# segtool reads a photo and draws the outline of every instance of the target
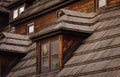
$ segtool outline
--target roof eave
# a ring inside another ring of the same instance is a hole
[[[39,32],[37,33],[33,33],[35,34],[30,35],[30,39],[32,39],[34,41],[40,40],[46,38],[58,35],[63,34],[73,34],[78,36],[82,36],[80,35],[84,36],[88,36],[92,34],[93,32],[92,31],[88,31],[78,30],[72,29],[61,27],[60,28],[53,30],[51,30],[47,32],[39,34]],[[34,35],[35,35],[35,36],[34,37]]]
[[[10,10],[11,9],[24,3],[26,1],[24,0],[19,0],[17,1],[16,1],[12,3],[7,6],[5,7]]]

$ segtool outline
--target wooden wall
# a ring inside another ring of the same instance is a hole
[[[92,12],[95,10],[94,7],[95,9],[94,4],[94,0],[82,0],[75,2],[71,4],[67,5],[61,8],[67,8],[65,9],[73,10],[79,12],[83,12],[87,13]],[[46,14],[39,17],[31,21],[34,21],[35,25],[35,32],[37,32],[44,28],[48,26],[52,23],[57,19],[57,17],[56,13],[60,8],[57,10],[55,10]],[[28,22],[21,24],[16,26],[16,33],[21,34],[27,34],[27,32],[26,29],[27,31],[26,27],[27,29],[26,25]],[[108,4],[109,6],[115,4],[119,3],[120,1],[120,0],[108,0]]]
[[[108,4],[109,6],[114,5],[120,3],[120,0],[108,0]]]

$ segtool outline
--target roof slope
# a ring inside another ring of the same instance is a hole
[[[83,43],[73,54],[73,57],[66,63],[64,68],[63,69],[57,76],[58,77],[92,77],[119,77],[120,75],[120,5],[117,5],[113,7],[109,7],[100,11],[102,12],[98,15],[99,17],[99,19],[97,23],[92,26],[92,29],[94,29],[94,33],[86,40]]]
[[[13,1],[11,0],[7,1],[1,1],[0,4],[0,12],[5,13],[9,13],[9,10],[6,9],[6,5],[7,6]]]
[[[34,75],[35,75],[36,69],[36,63],[35,50],[36,44],[31,41],[28,36],[15,34],[11,33],[8,33],[4,32],[0,34],[0,52],[13,53],[23,54],[27,54],[26,56],[21,59],[19,63],[15,66],[14,67],[10,72],[7,77],[20,77],[18,76],[24,77],[28,77],[26,76],[30,77]]]
[[[1,37],[2,35],[0,42],[0,50],[7,52],[21,53],[25,53],[25,54],[31,50],[29,46],[31,45],[32,41],[28,39],[30,38],[27,36],[15,34],[3,32],[2,34],[1,32]]]
[[[29,52],[26,56],[22,59],[21,60],[11,71],[7,76],[8,77],[35,77],[36,73],[36,58],[35,54],[36,54],[35,50],[36,44],[32,44],[34,45],[31,45],[32,50],[30,51]]]

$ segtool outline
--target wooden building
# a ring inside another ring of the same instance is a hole
[[[120,75],[120,25],[119,27],[120,21],[120,0],[15,0],[9,4],[6,8],[10,11],[9,24],[10,30],[8,31],[5,29],[6,32],[1,32],[0,37],[0,76],[3,77],[119,77]]]

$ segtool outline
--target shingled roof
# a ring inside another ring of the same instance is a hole
[[[3,34],[2,32],[0,36],[2,36],[0,42],[0,50],[7,52],[20,53],[25,53],[25,54],[31,50],[30,46],[31,46],[32,41],[28,39],[30,38],[27,36],[21,35],[10,33],[3,32]]]
[[[22,58],[18,64],[13,68],[8,76],[9,77],[17,77],[19,76],[26,77],[26,75],[30,77],[32,76],[30,75],[35,75],[36,69],[36,63],[35,50],[36,44],[31,41],[28,36],[16,34],[3,32],[3,33],[0,34],[0,52],[11,53],[16,53],[20,55],[23,54],[21,55],[26,55],[26,56]]]
[[[11,1],[7,2],[6,1],[2,1],[1,3],[0,1],[0,12],[5,13],[9,13],[9,10],[6,9],[6,6],[10,4]]]
[[[119,77],[120,75],[120,5],[115,6],[106,8],[105,9],[100,11],[99,17],[99,21],[91,27],[94,29],[94,33],[86,40],[83,43],[73,54],[73,57],[66,63],[64,68],[63,69],[57,76],[58,77],[92,77]]]
[[[87,17],[81,16],[76,16],[79,14],[76,15],[71,12],[73,14],[61,16],[56,22],[62,20],[66,20],[71,22],[76,20],[80,24],[76,26],[78,27],[89,27],[89,29],[87,28],[86,30],[86,28],[82,31],[89,31],[90,29],[90,33],[92,30],[94,33],[84,41],[83,40],[83,44],[74,52],[72,57],[71,58],[65,65],[63,69],[56,75],[56,73],[50,73],[40,76],[43,77],[119,77],[120,73],[120,32],[120,5],[115,5],[117,6],[108,7],[99,11],[99,13],[95,14],[92,17],[91,15]],[[34,50],[30,52],[21,60],[21,62],[16,65],[12,70],[7,77],[19,77],[17,76],[24,77],[31,77],[35,76],[36,70],[36,63],[35,52]],[[69,27],[71,26],[75,26],[77,25],[74,23],[69,23],[64,22],[64,23],[60,25],[63,27],[62,25],[66,25],[67,29],[80,31],[83,28],[79,28],[77,29],[73,27]],[[45,30],[45,31],[53,29],[50,27],[54,27],[55,30],[58,25],[57,23],[56,27],[54,24],[50,26]],[[31,37],[35,37],[42,34],[39,31],[37,35],[36,33],[34,36]],[[72,18],[73,16],[73,19],[70,19]],[[93,23],[90,22],[94,21],[93,22]],[[79,21],[77,20],[80,19]],[[70,16],[71,18],[69,18]],[[44,30],[43,32],[44,34]]]

